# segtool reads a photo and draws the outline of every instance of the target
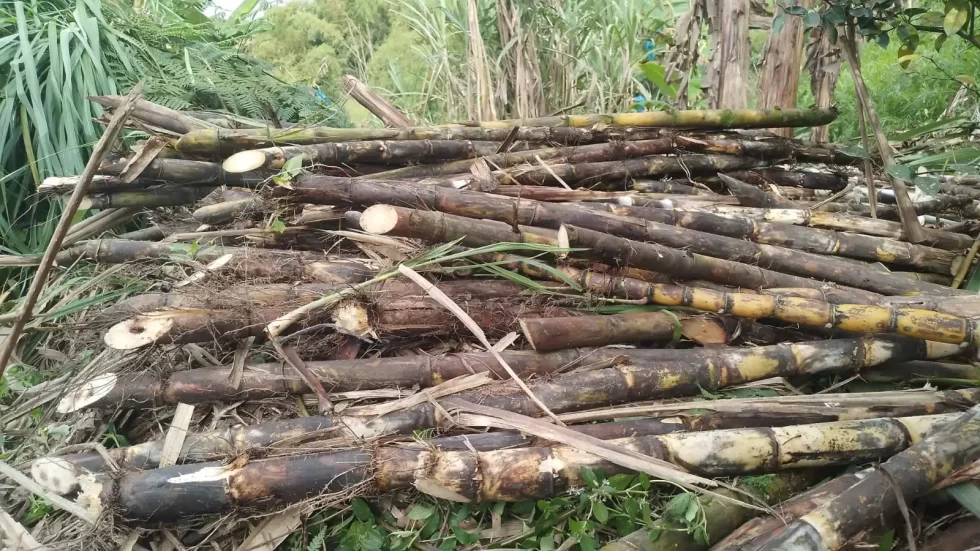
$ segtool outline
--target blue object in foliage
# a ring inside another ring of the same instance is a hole
[[[644,95],[639,93],[634,96],[634,102],[633,109],[636,111],[644,111],[646,108],[646,99]]]
[[[651,39],[647,39],[644,43],[644,51],[649,51],[653,49],[654,48],[654,44],[652,40]]]

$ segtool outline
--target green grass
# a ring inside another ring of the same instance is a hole
[[[960,74],[980,75],[980,51],[959,40],[949,40],[939,52],[934,52],[931,45],[924,45],[920,52],[924,57],[913,61],[905,71],[897,63],[898,43],[893,41],[888,48],[882,48],[876,44],[861,45],[861,69],[883,127],[891,135],[937,121],[961,85],[952,78]],[[860,136],[856,116],[853,83],[847,64],[843,63],[840,78],[833,99],[840,112],[838,120],[831,125],[831,140],[836,141],[858,140]],[[813,101],[809,88],[809,74],[805,71],[801,74],[799,105],[811,105]]]

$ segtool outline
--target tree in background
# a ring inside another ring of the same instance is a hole
[[[273,65],[277,75],[286,81],[319,86],[330,97],[339,97],[342,89],[340,82],[342,75],[352,72],[363,77],[366,64],[373,52],[389,34],[388,13],[384,2],[379,0],[319,0],[315,2],[291,2],[266,10],[261,21],[261,32],[256,33],[250,44],[251,54]]]
[[[794,18],[788,20],[777,14],[760,61],[760,85],[757,103],[757,108],[791,108],[797,106],[798,88],[804,39],[803,25],[801,20]],[[778,129],[773,132],[791,138],[794,132],[790,129]],[[812,4],[812,0],[803,0],[799,2],[791,0],[793,6],[797,4],[807,7]]]

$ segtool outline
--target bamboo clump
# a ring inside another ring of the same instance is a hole
[[[778,549],[791,538],[815,549],[836,549],[862,531],[896,525],[895,485],[911,505],[959,468],[980,460],[975,427],[980,393],[974,361],[980,346],[980,297],[946,282],[972,271],[977,192],[948,178],[935,194],[909,193],[923,226],[913,243],[905,233],[887,176],[861,173],[867,161],[842,147],[770,135],[766,129],[823,126],[837,115],[820,108],[576,114],[417,128],[361,82],[357,85],[392,128],[268,127],[175,111],[141,100],[130,123],[166,141],[108,158],[88,186],[81,208],[109,212],[82,224],[56,256],[57,268],[109,269],[144,285],[87,308],[76,325],[54,328],[39,311],[27,327],[103,350],[88,368],[67,375],[55,394],[40,394],[62,420],[92,419],[132,436],[118,446],[54,447],[33,457],[30,474],[40,487],[123,524],[165,525],[184,546],[196,545],[182,528],[202,519],[238,518],[347,499],[383,496],[395,503],[413,489],[434,499],[466,503],[547,500],[588,484],[584,468],[612,474],[641,471],[699,493],[709,537],[695,542],[686,524],[665,516],[606,538],[607,549]],[[40,194],[73,194],[81,179],[65,173],[45,179]],[[744,482],[747,475],[767,475],[777,482],[768,494]],[[854,392],[856,378],[909,390]],[[185,430],[168,413],[194,406],[196,413]],[[138,215],[153,223],[136,231],[111,231]],[[882,468],[843,475],[843,469],[881,462]],[[108,95],[93,99],[110,110],[120,103]],[[732,399],[741,392],[785,395]]]

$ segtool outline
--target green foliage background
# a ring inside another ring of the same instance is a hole
[[[28,254],[42,250],[49,238],[59,211],[56,202],[36,200],[35,189],[45,177],[78,174],[83,170],[91,146],[99,137],[103,128],[93,120],[102,113],[86,96],[125,93],[136,81],[143,81],[147,98],[176,109],[221,110],[253,118],[272,119],[281,122],[308,120],[345,125],[342,112],[315,99],[308,87],[287,83],[272,74],[267,65],[245,54],[244,47],[249,38],[264,27],[252,20],[257,1],[248,0],[227,19],[208,18],[203,12],[208,5],[207,0],[149,0],[135,5],[97,0],[37,0],[0,3],[0,253]]]

